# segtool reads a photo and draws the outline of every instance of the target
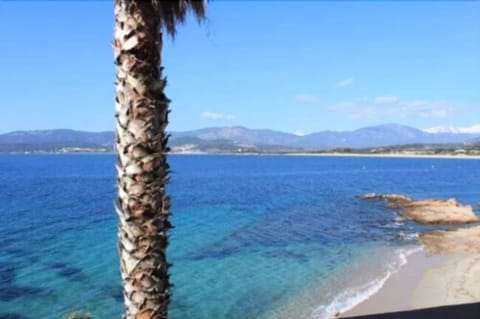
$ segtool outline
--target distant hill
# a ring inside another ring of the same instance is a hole
[[[264,129],[250,129],[240,126],[234,127],[218,127],[206,128],[197,130],[180,132],[171,132],[172,139],[189,136],[192,137],[196,137],[205,140],[219,140],[223,139],[232,141],[237,143],[241,143],[259,145],[284,145],[293,146],[297,145],[301,138],[302,137],[296,135],[279,131]]]
[[[25,152],[44,151],[48,152],[63,151],[72,151],[78,149],[93,151],[113,151],[114,133],[110,131],[100,132],[92,132],[78,131],[66,129],[55,129],[53,130],[17,131],[4,134],[0,134],[0,152]]]
[[[104,146],[112,146],[114,141],[114,133],[110,131],[100,132],[94,132],[78,131],[66,129],[55,129],[53,130],[16,131],[4,134],[0,134],[0,144],[33,144],[56,143],[80,143]]]
[[[366,127],[351,131],[323,131],[300,136],[294,134],[270,130],[260,130],[248,129],[244,127],[215,127],[183,132],[172,132],[172,141],[181,137],[195,137],[204,140],[229,140],[234,143],[260,146],[263,145],[275,145],[283,147],[303,149],[361,148],[387,146],[410,144],[462,144],[477,138],[480,138],[480,134],[456,133],[430,133],[411,127],[392,123],[383,125]]]
[[[264,129],[249,129],[241,126],[231,127],[214,127],[182,132],[171,132],[170,145],[173,151],[184,152],[252,152],[269,150],[274,151],[305,150],[325,150],[339,148],[350,148],[354,149],[400,145],[425,144],[471,144],[480,142],[480,133],[461,133],[457,131],[453,133],[443,130],[433,133],[407,126],[396,124],[383,125],[366,127],[351,131],[322,131],[302,136],[284,132]],[[89,132],[64,129],[54,130],[17,131],[4,134],[0,134],[0,152],[31,151],[70,151],[74,149],[83,149],[109,151],[113,150],[115,135],[112,131],[98,132]]]

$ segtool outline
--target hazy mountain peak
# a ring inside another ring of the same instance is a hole
[[[419,134],[423,133],[422,131],[416,128],[409,126],[399,124],[395,123],[387,123],[389,124],[385,124],[360,128],[353,132],[371,131],[387,133],[388,132],[415,134]]]

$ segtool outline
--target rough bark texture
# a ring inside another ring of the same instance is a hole
[[[165,129],[167,122],[169,100],[163,92],[166,83],[161,74],[160,58],[162,35],[160,31],[160,21],[150,1],[115,0],[115,29],[114,50],[116,69],[116,131],[118,199],[115,206],[119,217],[119,252],[126,310],[124,319],[152,319],[167,318],[167,310],[170,286],[166,258],[167,232],[170,227],[168,220],[169,210],[169,199],[165,191],[169,169],[166,159],[168,149]]]

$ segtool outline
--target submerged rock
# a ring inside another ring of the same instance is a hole
[[[476,222],[480,221],[480,219],[474,214],[472,206],[468,205],[462,205],[454,198],[446,200],[429,199],[416,201],[407,196],[394,194],[383,194],[370,193],[360,196],[364,199],[371,199],[384,200],[388,208],[399,208],[403,216],[422,224],[463,224]]]
[[[361,198],[366,199],[377,199],[396,200],[412,201],[413,200],[409,197],[404,195],[394,194],[382,194],[372,193],[368,193],[363,195],[362,194]]]
[[[413,201],[413,199],[409,197],[404,195],[394,194],[382,194],[372,193],[368,193],[361,196],[362,199],[373,200],[385,200],[387,207],[394,208],[396,208],[411,202]]]

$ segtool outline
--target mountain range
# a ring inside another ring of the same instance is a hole
[[[204,151],[209,149],[229,151],[240,148],[251,149],[267,149],[272,150],[285,149],[308,150],[325,150],[337,148],[364,148],[399,145],[416,144],[468,144],[480,142],[480,132],[469,133],[439,129],[435,130],[422,130],[408,126],[396,124],[386,124],[384,125],[364,127],[353,131],[321,131],[301,136],[290,133],[265,129],[250,129],[241,126],[229,127],[213,127],[196,130],[177,132],[171,132],[170,145],[174,151]],[[59,149],[84,148],[112,150],[114,141],[114,132],[110,131],[100,132],[89,132],[64,129],[51,130],[17,131],[4,134],[0,134],[0,151],[33,151],[37,150],[50,151],[58,151]]]

